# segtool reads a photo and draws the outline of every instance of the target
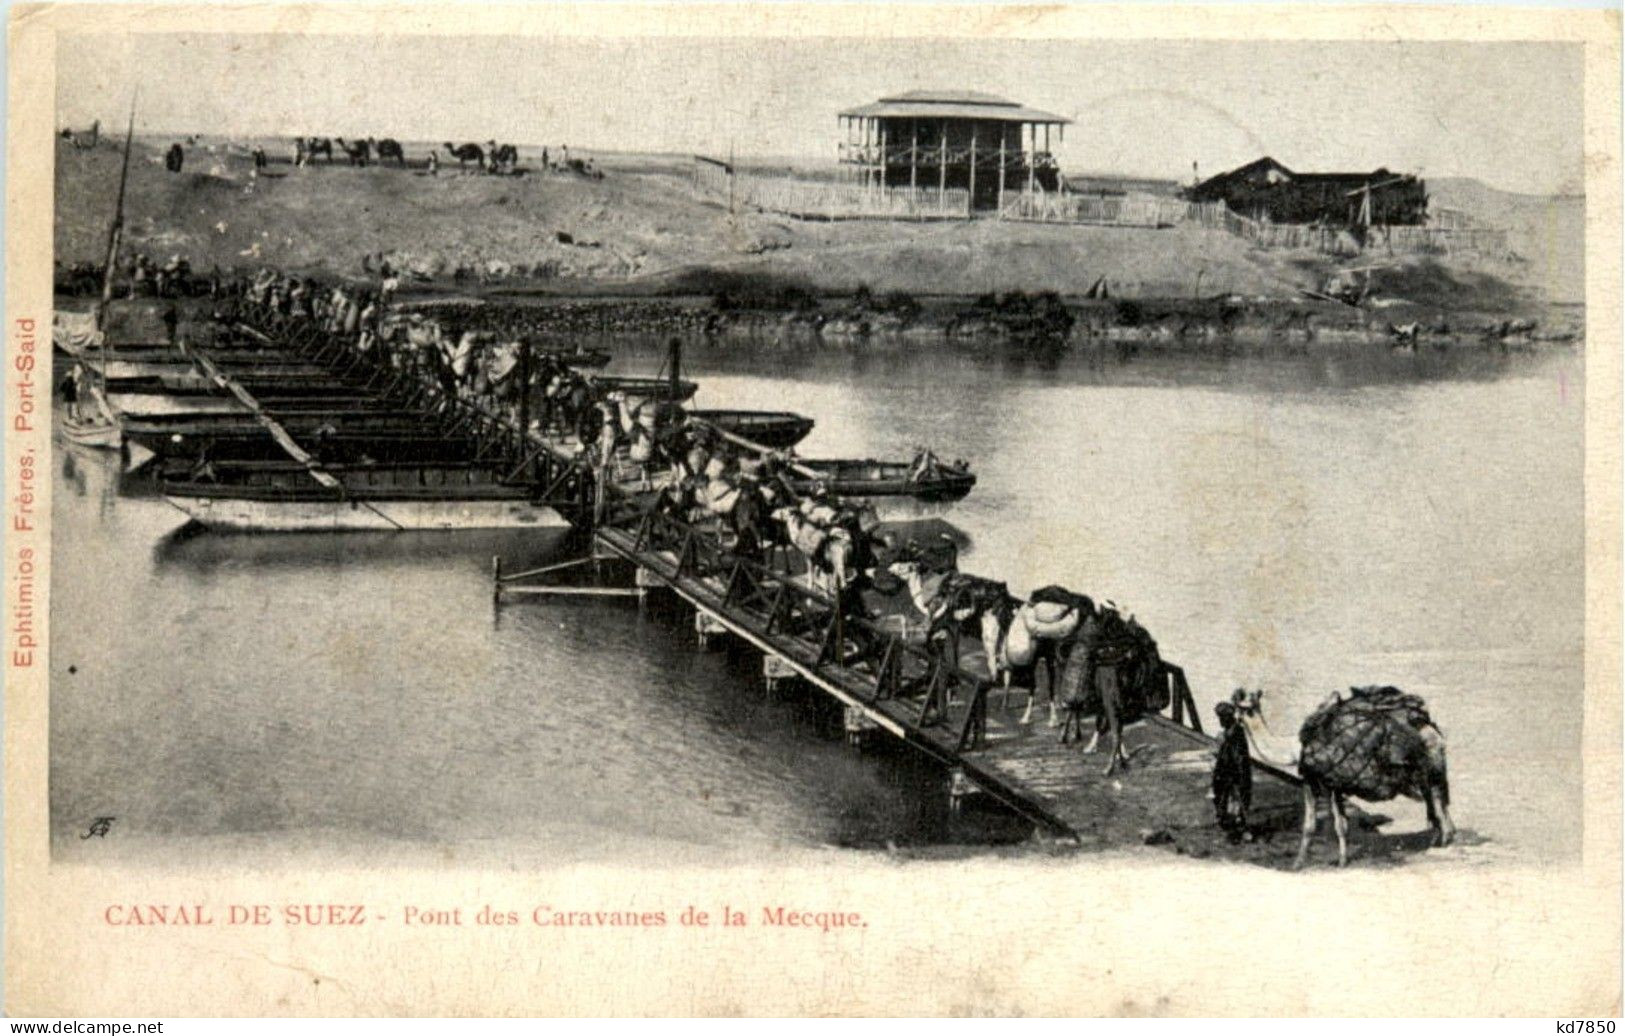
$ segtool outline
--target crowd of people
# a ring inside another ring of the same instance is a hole
[[[612,302],[592,301],[563,301],[534,306],[493,306],[472,302],[450,301],[418,306],[422,311],[458,328],[472,328],[502,336],[597,335],[627,334],[677,336],[705,335],[715,333],[723,323],[721,314],[710,308],[659,300],[617,300]]]
[[[299,321],[315,327],[355,355],[416,380],[443,396],[477,403],[494,412],[516,418],[522,399],[520,368],[527,365],[532,421],[532,430],[551,430],[567,417],[579,417],[581,391],[587,380],[556,356],[540,350],[526,354],[525,339],[469,328],[453,334],[438,320],[395,305],[401,279],[385,265],[376,288],[323,282],[308,276],[289,275],[267,268],[223,284],[214,294],[224,306],[238,300],[285,321]]]

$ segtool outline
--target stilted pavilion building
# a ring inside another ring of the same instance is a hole
[[[847,138],[840,146],[840,162],[863,184],[881,189],[908,189],[916,195],[935,190],[940,201],[950,192],[964,192],[970,209],[1002,211],[1008,192],[1056,191],[1060,185],[1059,169],[1050,149],[1052,129],[1060,140],[1070,119],[984,93],[965,91],[911,91],[839,113]]]

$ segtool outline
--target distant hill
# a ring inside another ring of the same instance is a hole
[[[1581,195],[1537,195],[1503,191],[1472,178],[1443,178],[1427,180],[1431,211],[1454,210],[1485,226],[1507,229],[1511,248],[1526,262],[1524,269],[1528,283],[1542,287],[1553,300],[1582,301],[1584,296],[1584,238],[1585,198]]]

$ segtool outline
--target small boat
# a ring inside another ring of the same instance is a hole
[[[179,353],[148,350],[130,352],[112,351],[105,362],[93,355],[80,360],[87,368],[98,375],[104,372],[109,380],[115,382],[131,379],[152,379],[195,375],[196,367],[190,359]],[[216,364],[228,373],[247,376],[282,376],[299,377],[332,376],[325,368],[304,361],[285,358],[242,360],[234,358],[222,360],[216,357]]]
[[[927,457],[924,463],[872,460],[795,459],[798,467],[816,472],[820,476],[816,481],[799,473],[791,479],[797,492],[807,492],[820,484],[834,495],[874,504],[884,518],[894,514],[918,514],[942,509],[968,495],[976,482],[976,476],[961,464],[946,465]]]
[[[426,418],[421,411],[407,409],[345,408],[299,410],[278,415],[279,422],[292,433],[313,432],[325,426],[347,431],[401,431],[425,427]],[[262,423],[250,413],[235,412],[191,415],[129,415],[123,420],[127,430],[138,436],[194,436],[233,435],[264,431]]]
[[[337,379],[329,373],[310,375],[272,374],[260,375],[239,375],[233,371],[231,379],[251,393],[269,396],[325,396],[343,398],[369,395],[363,387]],[[121,378],[113,375],[107,379],[107,391],[116,394],[159,394],[175,397],[225,395],[227,391],[205,374],[196,372],[163,374],[156,376]]]
[[[294,440],[324,463],[400,462],[452,461],[469,459],[473,449],[463,436],[446,437],[416,423],[389,429],[354,430],[332,425],[313,430],[288,430]],[[150,452],[164,462],[177,461],[190,464],[206,458],[212,461],[278,460],[288,456],[282,446],[268,430],[252,420],[250,426],[230,432],[213,431],[204,433],[134,431],[125,427],[125,440]]]
[[[248,415],[248,408],[234,396],[213,396],[200,395],[178,396],[163,393],[116,393],[109,393],[108,400],[121,417],[156,417],[179,418],[191,416],[230,415]],[[341,410],[360,412],[398,409],[387,400],[351,395],[327,396],[305,395],[292,397],[276,396],[256,396],[256,402],[267,411],[298,413]]]
[[[814,420],[795,413],[745,410],[689,410],[688,417],[704,422],[731,434],[772,449],[787,449],[804,440],[816,424]]]
[[[581,369],[599,369],[608,365],[614,357],[606,351],[577,349],[535,349],[532,356],[548,358],[570,367]]]
[[[591,384],[606,392],[621,392],[628,396],[646,399],[656,399],[674,402],[685,402],[694,396],[698,390],[697,383],[685,380],[676,380],[660,377],[594,375],[588,377]]]
[[[452,530],[567,526],[565,518],[551,506],[533,502],[533,486],[502,481],[507,463],[461,462],[323,466],[318,470],[332,485],[323,484],[312,471],[295,462],[211,462],[183,474],[162,475],[159,489],[167,502],[211,530],[255,532]]]
[[[234,398],[222,396],[175,397],[164,393],[122,393],[114,391],[108,394],[108,401],[121,418],[128,416],[166,416],[173,417],[192,414],[241,414],[247,412],[246,408]]]

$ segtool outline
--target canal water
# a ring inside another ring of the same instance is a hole
[[[491,604],[490,561],[500,553],[508,570],[562,556],[571,546],[550,533],[227,536],[194,532],[161,498],[120,491],[116,463],[57,444],[51,627],[50,806],[57,859],[120,851],[134,861],[223,853],[261,860],[266,847],[333,854],[345,861],[494,859],[524,868],[581,860],[771,859],[805,849],[1007,852],[1029,829],[991,808],[949,821],[939,770],[898,748],[856,753],[842,744],[839,714],[803,693],[764,696],[756,657],[739,649],[697,650],[681,615],[610,598]],[[803,455],[907,457],[917,443],[972,461],[980,484],[949,516],[969,538],[961,566],[1006,581],[1019,593],[1052,582],[1116,601],[1155,633],[1167,658],[1184,666],[1204,714],[1236,686],[1263,687],[1274,728],[1290,732],[1331,690],[1387,683],[1424,695],[1449,740],[1454,812],[1477,852],[1525,861],[1569,860],[1579,853],[1583,620],[1582,359],[1576,351],[1509,356],[1472,346],[1410,355],[1365,348],[1286,355],[1037,352],[1018,348],[737,342],[689,347],[686,372],[703,383],[696,406],[798,410],[819,420]],[[618,338],[616,370],[653,373],[663,359],[660,342]],[[122,848],[92,847],[78,835],[96,816],[116,816]],[[1405,829],[1422,825],[1419,808],[1384,808]]]

